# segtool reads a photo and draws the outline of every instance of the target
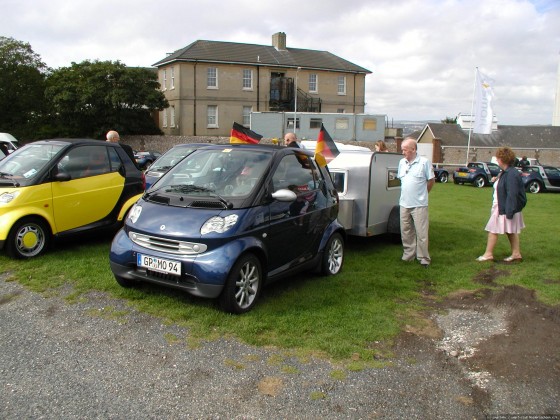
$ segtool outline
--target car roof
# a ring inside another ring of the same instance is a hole
[[[78,139],[78,138],[74,139],[62,138],[58,138],[54,139],[40,140],[28,144],[48,144],[50,143],[66,145],[73,144],[99,145],[101,143],[109,146],[118,144],[116,143],[112,143],[100,140],[91,139],[83,138]]]

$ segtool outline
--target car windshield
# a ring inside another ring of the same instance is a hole
[[[229,199],[246,197],[252,193],[263,177],[270,164],[272,154],[266,151],[237,148],[215,149],[201,149],[191,154],[182,160],[161,178],[153,187],[149,194],[187,195],[201,197],[212,197]]]
[[[172,149],[160,158],[150,167],[150,171],[164,171],[168,170],[176,164],[187,155],[197,149],[194,147],[177,147]]]
[[[3,186],[9,185],[20,186],[27,186],[33,184],[36,178],[42,171],[65,145],[57,144],[31,144],[16,150],[4,159],[0,161],[0,184]]]

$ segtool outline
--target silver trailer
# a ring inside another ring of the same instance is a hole
[[[345,228],[348,235],[367,237],[387,233],[400,236],[399,200],[401,187],[400,181],[397,177],[398,164],[403,155],[395,153],[383,153],[360,150],[342,150],[338,156],[328,164],[335,185],[339,193],[340,202],[338,219]]]

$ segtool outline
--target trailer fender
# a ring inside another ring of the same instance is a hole
[[[399,239],[400,237],[400,207],[399,205],[395,205],[391,210],[390,214],[389,215],[387,226],[387,233],[392,234],[399,235]]]

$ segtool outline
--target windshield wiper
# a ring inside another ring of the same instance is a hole
[[[14,187],[18,187],[20,186],[19,182],[18,182],[12,178],[13,176],[13,174],[8,173],[4,172],[0,172],[0,178],[2,178],[9,179],[12,183]]]

